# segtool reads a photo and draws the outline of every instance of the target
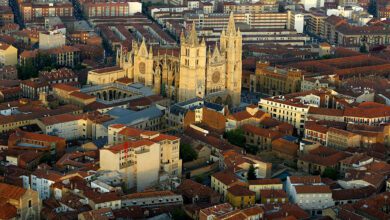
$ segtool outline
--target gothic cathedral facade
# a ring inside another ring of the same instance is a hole
[[[152,88],[156,93],[164,95],[178,102],[184,101],[198,97],[218,103],[233,106],[239,106],[241,97],[242,63],[242,37],[239,29],[236,29],[233,14],[231,14],[227,28],[222,31],[219,44],[215,44],[212,49],[206,45],[205,39],[199,40],[193,23],[191,32],[186,36],[182,33],[180,39],[180,50],[170,49],[160,49],[156,51],[151,47],[147,47],[145,40],[140,44],[133,42],[132,50],[127,52],[122,51],[118,51],[117,56],[117,63],[123,70],[125,76]]]

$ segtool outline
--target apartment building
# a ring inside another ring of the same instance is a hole
[[[327,17],[325,13],[317,12],[318,11],[314,11],[309,14],[309,17],[307,25],[307,31],[318,36],[323,36],[324,26],[325,20]]]
[[[43,19],[45,17],[72,17],[74,12],[74,9],[72,3],[67,1],[62,1],[64,2],[47,3],[39,2],[26,2],[20,3],[19,7],[22,18],[25,22],[30,22],[35,21],[39,19]]]
[[[267,179],[260,179],[252,180],[248,180],[249,190],[250,190],[256,193],[256,200],[259,200],[261,196],[261,192],[264,190],[281,190],[283,189],[283,185],[281,181],[281,179],[277,178],[273,179],[269,179],[265,178]]]
[[[17,57],[18,49],[13,46],[9,44],[2,42],[0,42],[0,66],[6,66],[11,65],[13,66],[17,64],[18,62]]]
[[[327,146],[332,147],[338,149],[344,149],[352,147],[360,147],[361,139],[361,135],[348,131],[340,129],[334,128],[329,128],[329,129],[327,133]]]
[[[276,95],[280,95],[298,92],[300,91],[302,78],[302,71],[297,69],[282,69],[275,67],[270,66],[270,63],[266,61],[258,61],[256,64],[256,70],[255,75],[250,75],[251,86],[250,90],[256,92],[261,92],[269,94],[274,96]]]
[[[40,118],[37,122],[37,125],[40,127],[44,134],[56,136],[63,138],[67,140],[73,140],[86,138],[86,123],[81,116],[78,116],[70,114],[60,114],[62,115],[57,115]]]
[[[160,161],[160,156],[161,152],[159,144],[149,140],[143,139],[139,140],[128,141],[116,145],[108,146],[100,150],[100,166],[101,170],[118,171],[125,176],[126,189],[135,189],[138,191],[142,191],[147,188],[157,185],[159,183]]]
[[[309,106],[302,103],[298,100],[294,99],[286,99],[283,95],[278,97],[267,98],[259,100],[259,109],[270,114],[274,118],[280,121],[286,122],[294,126],[294,127],[299,133],[303,134],[304,130],[304,125],[305,121],[309,108]]]
[[[332,196],[332,192],[329,186],[325,185],[322,181],[320,176],[288,176],[286,183],[286,190],[290,197],[290,201],[296,204],[313,215],[321,215],[323,209],[333,206],[334,202]]]
[[[134,128],[119,124],[113,124],[108,127],[108,144],[111,145],[120,144],[130,140],[145,140],[153,142],[157,144],[160,149],[159,160],[157,161],[160,167],[160,171],[172,176],[181,176],[182,172],[182,161],[179,156],[180,148],[180,138],[175,136],[162,134],[158,132],[146,131],[139,129]]]
[[[270,129],[267,129],[254,126],[249,124],[246,124],[242,126],[242,128],[244,132],[246,143],[247,145],[254,146],[258,147],[258,149],[263,150],[270,150],[272,146],[272,141],[283,136],[283,134],[277,131],[274,131]]]
[[[252,3],[244,3],[238,4],[235,2],[224,2],[223,5],[223,12],[226,13],[234,12],[235,13],[253,13],[272,12],[276,12],[278,11],[278,7],[275,0],[269,0],[260,2]]]
[[[22,176],[23,182],[23,187],[26,189],[31,189],[39,193],[39,198],[42,200],[48,199],[52,195],[52,191],[51,186],[52,185],[57,182],[60,181],[62,176],[61,173],[51,170],[41,169],[37,168],[30,176]]]
[[[108,2],[104,2],[98,1],[100,2],[87,2],[82,4],[82,7],[84,15],[88,18],[101,17],[119,17],[128,16],[130,15],[129,10],[130,10],[129,3],[125,1],[126,2],[114,2],[112,1]]]
[[[65,46],[66,42],[66,35],[59,31],[49,31],[47,32],[40,32],[39,35],[39,49],[44,50],[56,48],[59,48]]]

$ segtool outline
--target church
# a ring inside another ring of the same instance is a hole
[[[180,48],[168,49],[162,48],[156,49],[147,46],[145,39],[141,43],[133,42],[131,51],[127,51],[123,49],[118,50],[116,59],[117,67],[90,71],[88,74],[88,83],[92,85],[110,83],[125,77],[130,78],[135,83],[141,83],[153,89],[155,93],[168,97],[177,102],[181,102],[198,97],[213,102],[221,104],[226,104],[232,107],[240,104],[242,72],[242,37],[239,29],[236,29],[233,13],[231,15],[226,29],[222,30],[219,43],[211,47],[207,46],[205,40],[198,37],[194,23],[190,32],[185,36],[183,32],[180,37]]]

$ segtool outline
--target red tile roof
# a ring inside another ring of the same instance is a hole
[[[277,184],[282,184],[282,183],[281,179],[277,178],[271,178],[273,179],[267,178],[265,179],[260,179],[252,180],[248,180],[249,185],[260,185]]]
[[[249,124],[246,124],[242,126],[242,129],[246,132],[252,133],[259,136],[263,137],[270,138],[273,140],[278,138],[282,136],[284,136],[279,132],[267,129],[257,127]]]
[[[7,199],[19,200],[26,192],[27,190],[23,188],[7,184],[3,183],[0,183],[0,198]]]
[[[58,83],[60,84],[56,84],[52,85],[53,90],[54,89],[58,89],[63,90],[69,92],[77,91],[81,90],[79,88],[67,85],[68,84]]]
[[[126,147],[131,148],[137,148],[143,146],[150,146],[156,143],[153,142],[145,139],[141,139],[143,140],[130,141],[116,145],[110,147],[107,149],[114,153],[117,153],[126,148]]]
[[[58,115],[46,117],[41,118],[40,120],[44,125],[49,126],[47,125],[52,125],[56,124],[69,122],[71,121],[75,121],[81,119],[81,116],[78,116],[70,114],[61,114],[63,115]]]
[[[298,195],[299,194],[308,194],[325,193],[332,193],[332,192],[329,186],[325,185],[297,185],[296,187],[295,185],[295,189]]]
[[[306,184],[321,183],[321,177],[319,176],[290,176],[289,178],[291,183],[294,184],[303,183],[301,184]]]
[[[217,173],[212,174],[212,178],[213,177],[218,180],[224,184],[228,186],[234,183],[240,182],[238,178],[236,177],[234,173],[226,171],[222,171]]]
[[[248,187],[239,185],[234,185],[236,186],[233,186],[227,189],[228,193],[232,194],[234,196],[255,196],[256,194],[256,193],[248,189]]]

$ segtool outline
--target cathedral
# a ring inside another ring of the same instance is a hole
[[[207,46],[205,40],[198,37],[193,23],[191,31],[185,37],[183,32],[180,37],[180,49],[161,49],[155,50],[151,47],[147,46],[144,39],[141,43],[133,42],[131,51],[125,51],[122,49],[117,52],[117,65],[121,71],[109,76],[105,82],[112,82],[121,77],[127,77],[131,79],[136,83],[141,83],[152,88],[155,93],[169,97],[175,101],[180,102],[199,97],[220,104],[226,104],[232,107],[240,105],[242,70],[242,37],[239,29],[236,29],[233,14],[231,14],[227,27],[222,31],[219,44],[215,44],[212,48]],[[93,71],[88,76],[89,83],[94,84],[102,84],[93,79]],[[100,80],[102,75],[107,73],[95,71]]]

